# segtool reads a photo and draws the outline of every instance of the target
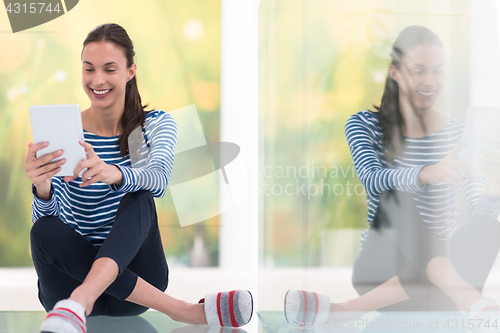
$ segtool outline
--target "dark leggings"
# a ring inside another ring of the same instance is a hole
[[[124,300],[132,293],[139,276],[161,291],[165,291],[168,283],[168,269],[160,237],[154,200],[150,191],[129,192],[121,199],[113,225],[101,248],[96,247],[57,216],[44,216],[36,221],[31,230],[31,247],[32,257],[38,277],[39,298],[46,311],[50,311],[59,300],[68,298],[75,288],[83,282],[89,272],[94,261],[99,258],[105,257],[113,259],[119,267],[119,276],[96,301],[91,315],[126,316],[137,315],[145,312],[147,308]]]
[[[410,194],[396,191],[387,191],[382,194],[373,222],[358,258],[354,264],[352,282],[358,294],[362,295],[372,290],[397,275],[403,289],[410,299],[381,309],[387,311],[416,311],[435,310],[452,311],[457,310],[455,303],[442,291],[429,281],[426,274],[426,267],[430,260],[436,257],[447,257],[459,275],[481,293],[500,248],[500,223],[494,218],[487,216],[478,217],[458,230],[448,242],[440,241],[430,231],[423,221]]]

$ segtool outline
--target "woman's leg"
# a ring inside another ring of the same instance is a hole
[[[148,191],[139,191],[125,195],[121,202],[113,227],[98,253],[96,259],[83,283],[73,291],[70,298],[81,304],[90,312],[93,304],[105,290],[120,289],[115,292],[120,294],[119,300],[125,300],[131,304],[135,303],[145,308],[153,308],[166,314],[177,320],[189,323],[204,324],[206,321],[203,304],[189,304],[171,297],[164,293],[168,280],[168,270],[164,255],[157,223],[156,211],[152,194]],[[134,278],[127,278],[127,283],[122,283],[118,286],[113,282],[116,278],[121,279],[129,271],[135,273]],[[110,304],[108,315],[123,315]],[[119,310],[122,304],[116,304]]]
[[[342,304],[349,311],[370,311],[388,306],[409,299],[398,278],[397,274],[401,271],[407,268],[409,264],[398,259],[398,249],[393,243],[384,239],[378,231],[370,229],[359,256],[354,265],[352,279],[353,286],[361,297],[350,300]]]
[[[474,302],[482,298],[481,293],[463,279],[453,266],[448,258],[442,257],[437,257],[430,260],[426,269],[429,280],[433,283],[449,297],[453,300],[459,311],[467,311]]]
[[[154,309],[168,315],[175,320],[191,324],[206,325],[207,323],[203,304],[191,304],[174,298],[164,293],[153,287],[143,279],[139,278],[135,287],[131,294],[126,300],[131,302]]]
[[[353,285],[362,297],[337,305],[345,308],[349,311],[366,311],[378,309],[389,310],[419,310],[437,308],[449,309],[454,307],[453,303],[445,294],[429,281],[426,270],[427,265],[435,256],[446,255],[446,248],[434,240],[421,218],[410,194],[391,191],[384,193],[381,197],[375,218],[377,229],[371,228],[353,270]]]
[[[32,256],[39,280],[39,298],[46,311],[50,311],[59,300],[69,298],[75,289],[82,284],[94,262],[99,250],[90,243],[70,226],[61,221],[57,216],[47,216],[38,220],[32,228],[31,239]],[[148,253],[146,248],[140,250],[138,254],[130,264],[131,274],[141,274],[144,278],[138,278],[132,293],[127,300],[119,300],[116,294],[112,295],[106,294],[110,288],[96,300],[91,316],[99,315],[122,316],[138,315],[151,307],[168,314],[168,310],[164,306],[171,306],[174,319],[197,312],[192,308],[200,308],[203,312],[203,306],[198,304],[191,307],[185,302],[172,302],[164,292],[168,281],[161,277],[167,275],[166,265],[160,265],[164,256],[162,251],[149,251],[149,258],[143,259]],[[158,250],[158,244],[162,245],[157,227],[153,238],[148,240],[147,244]],[[175,310],[179,311],[187,307],[192,312],[176,314]],[[156,305],[148,303],[152,301],[168,299]],[[123,277],[112,283],[119,286]],[[155,262],[147,266],[143,263],[151,263],[151,260]],[[126,288],[129,283],[125,283]]]
[[[58,216],[45,216],[36,221],[31,230],[31,250],[33,262],[38,276],[39,299],[48,313],[59,300],[68,298],[75,288],[79,286],[87,274],[98,251],[99,250],[79,234],[70,226],[61,221]]]
[[[41,302],[47,311],[51,310],[57,301],[70,297],[76,288],[81,285],[89,273],[100,250],[94,246],[70,226],[61,221],[58,216],[46,216],[38,220],[33,226],[31,233],[31,242],[32,256],[39,279],[39,295]],[[154,227],[150,228],[150,233],[144,241],[144,245],[139,251],[119,277],[106,290],[97,300],[91,315],[132,315],[144,312],[148,308],[129,302],[125,301],[135,287],[137,280],[137,274],[143,275],[145,280],[155,288],[164,292],[168,282],[168,270],[164,255],[156,219],[154,221]],[[138,199],[148,201],[148,195],[138,193],[124,196],[120,206],[135,205]],[[96,268],[101,269],[97,262]]]
[[[465,310],[469,309],[470,305],[482,297],[482,290],[498,254],[500,247],[500,225],[498,221],[492,217],[488,216],[479,216],[471,222],[462,227],[452,238],[450,259],[444,258],[434,258],[427,267],[429,279],[446,293],[450,298],[454,300],[460,310]]]

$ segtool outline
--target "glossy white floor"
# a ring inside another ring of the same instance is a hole
[[[283,314],[283,297],[288,289],[306,289],[330,294],[330,300],[340,302],[358,296],[352,287],[350,278],[352,267],[338,267],[336,268],[282,268],[259,270],[259,290],[256,300],[256,310],[260,312],[260,318],[268,321],[272,327],[293,328],[285,325]],[[0,273],[0,311],[10,311],[0,313],[0,333],[14,332],[36,332],[36,326],[43,320],[44,312],[37,298],[36,274],[33,268],[1,268]],[[173,267],[170,271],[169,294],[190,302],[196,302],[207,293],[235,289],[243,289],[252,284],[247,274],[213,268],[189,268]],[[126,319],[127,327],[131,328],[137,325],[145,325],[141,330],[130,330],[130,332],[147,332],[146,325],[143,319],[162,328],[161,332],[167,332],[184,326],[172,321],[167,317],[153,311],[149,311],[138,319]],[[500,301],[500,260],[497,261],[484,289],[484,296]],[[92,329],[88,332],[99,332],[99,327],[107,327],[108,324],[119,328],[115,318],[99,319],[93,319]],[[263,326],[259,323],[258,316],[254,314],[251,323],[243,328],[248,332],[263,332]],[[186,332],[207,332],[207,327],[185,327]]]
[[[0,268],[0,333],[33,333],[37,332],[46,314],[39,302],[37,296],[37,277],[33,268]],[[220,330],[213,328],[209,330],[208,326],[195,326],[182,324],[175,322],[168,317],[156,311],[149,311],[138,317],[89,317],[88,328],[88,333],[118,333],[135,332],[154,333],[159,332],[166,333],[170,332],[181,333],[209,333],[232,333],[256,332],[264,330],[258,327],[259,323],[258,316],[254,314],[249,324],[245,326],[243,331]],[[208,268],[200,269],[180,268],[170,269],[170,279],[168,289],[169,295],[191,302],[196,302],[207,293],[237,289],[249,289],[245,286],[251,285],[247,273]]]

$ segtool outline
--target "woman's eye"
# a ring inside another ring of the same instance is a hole
[[[85,69],[85,71],[89,72],[93,71],[93,69]]]
[[[108,72],[115,72],[115,70],[105,70]]]

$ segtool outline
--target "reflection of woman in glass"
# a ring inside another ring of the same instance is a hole
[[[390,65],[384,91],[378,112],[362,111],[350,117],[345,126],[346,136],[356,170],[367,194],[369,229],[361,235],[362,248],[353,268],[353,285],[360,297],[341,303],[330,303],[325,295],[308,292],[290,291],[285,298],[287,321],[313,320],[318,317],[334,320],[348,320],[355,313],[377,310],[466,310],[499,309],[494,301],[482,298],[481,291],[500,247],[500,226],[496,218],[500,213],[500,194],[497,175],[488,184],[469,181],[467,166],[457,158],[461,147],[462,123],[456,119],[447,117],[432,109],[443,85],[444,55],[441,42],[435,33],[423,26],[410,26],[402,31],[393,45]],[[460,188],[463,184],[469,221],[463,228],[458,227],[458,203]],[[320,309],[323,305],[323,312],[301,315],[301,309]]]
[[[54,177],[64,160],[48,163],[59,155],[55,152],[37,159],[35,154],[45,143],[30,144],[26,160],[26,170],[33,183],[33,227],[31,233],[32,256],[39,280],[39,299],[49,313],[42,326],[42,331],[59,332],[85,332],[85,315],[129,316],[141,314],[149,308],[153,308],[180,322],[198,324],[215,323],[222,326],[242,326],[250,319],[252,308],[251,295],[246,291],[240,291],[207,295],[204,304],[190,304],[173,298],[164,293],[168,283],[168,270],[162,246],[153,197],[162,197],[165,193],[172,169],[177,133],[176,123],[170,115],[160,110],[144,112],[135,77],[136,67],[132,42],[124,29],[117,24],[104,24],[91,31],[84,42],[82,54],[82,83],[92,105],[82,113],[85,141],[80,142],[87,152],[87,159],[79,164],[74,171],[74,175],[85,169],[81,176]],[[128,149],[129,135],[137,127],[142,127],[143,143],[141,150],[150,151],[134,164],[143,168],[132,167]]]
[[[350,117],[344,129],[358,175],[367,193],[369,229],[362,234],[362,249],[353,269],[353,284],[360,297],[341,304],[332,304],[331,311],[368,311],[383,308],[387,310],[465,310],[494,305],[494,301],[482,299],[481,292],[499,249],[500,229],[496,218],[500,213],[500,196],[496,174],[489,183],[469,180],[467,165],[458,159],[459,150],[467,143],[461,143],[462,123],[458,120],[443,115],[432,109],[443,85],[444,55],[441,42],[435,33],[423,26],[410,26],[400,33],[392,48],[391,61],[384,91],[378,112],[362,111]],[[461,185],[463,186],[469,222],[461,229],[458,225],[458,202]]]

